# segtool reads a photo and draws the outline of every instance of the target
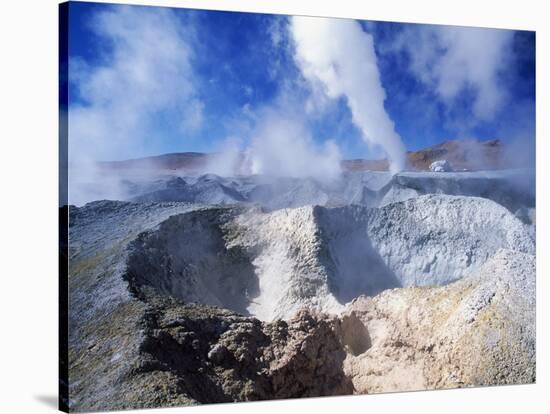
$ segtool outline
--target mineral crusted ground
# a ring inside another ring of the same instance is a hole
[[[74,412],[269,399],[535,382],[535,244],[534,195],[523,190],[524,172],[482,173],[405,173],[392,178],[383,173],[357,173],[337,192],[308,180],[291,180],[259,185],[259,177],[236,180],[209,176],[160,179],[145,192],[137,185],[130,201],[96,201],[81,207],[70,206],[69,249],[69,406]]]

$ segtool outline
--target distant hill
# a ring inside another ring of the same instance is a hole
[[[205,165],[211,155],[210,154],[193,152],[185,152],[183,153],[172,153],[142,158],[119,161],[108,161],[98,163],[100,167],[109,170],[145,169],[162,170],[198,170]]]
[[[407,169],[422,171],[428,170],[431,163],[438,160],[449,160],[454,170],[490,170],[514,167],[519,166],[510,160],[509,156],[502,141],[497,139],[484,141],[470,139],[466,140],[449,140],[439,144],[420,150],[407,152]],[[358,159],[354,160],[346,160],[342,162],[344,169],[354,171],[362,171],[367,170],[384,171],[388,170],[388,164],[387,160],[367,160]]]
[[[410,167],[417,170],[427,170],[432,162],[444,159],[449,161],[455,170],[476,170],[483,169],[488,170],[506,168],[505,161],[505,152],[503,142],[497,139],[485,141],[471,140],[450,140],[442,143],[419,151],[409,152],[407,155]]]
[[[512,161],[503,142],[498,139],[483,141],[471,139],[464,140],[451,140],[420,150],[407,152],[407,169],[422,171],[428,170],[431,163],[438,160],[449,160],[454,170],[490,170],[524,166]],[[209,153],[186,152],[182,153],[175,153],[130,160],[102,162],[98,164],[106,171],[142,169],[181,171],[187,173],[200,172],[208,162],[215,158],[217,154]],[[347,171],[388,171],[388,161],[384,159],[380,160],[353,159],[341,161],[343,169]]]

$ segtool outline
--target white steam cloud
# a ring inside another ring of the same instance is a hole
[[[330,182],[339,178],[341,174],[341,164],[342,156],[338,147],[333,140],[327,140],[322,143],[315,142],[312,134],[304,120],[277,106],[261,109],[258,116],[254,116],[254,124],[250,126],[249,137],[246,143],[235,137],[228,137],[204,168],[206,172],[212,173],[223,176],[259,174],[269,177],[280,177],[313,178],[322,182]]]
[[[97,199],[125,199],[127,189],[123,183],[127,179],[145,180],[152,169],[132,172],[130,177],[111,172],[107,174],[99,168],[97,162],[139,156],[155,147],[155,140],[161,138],[158,123],[159,115],[169,112],[168,119],[178,115],[180,121],[172,124],[181,127],[182,145],[185,134],[201,130],[205,119],[205,105],[198,97],[199,77],[192,65],[195,47],[193,26],[187,24],[169,9],[128,6],[114,6],[93,16],[89,28],[97,38],[97,44],[105,46],[98,54],[102,59],[100,64],[89,65],[85,60],[72,56],[69,67],[71,83],[80,96],[79,102],[71,104],[69,110],[69,203],[78,205]],[[288,108],[290,99],[280,96],[276,101],[252,114],[247,104],[248,114],[242,122],[249,125],[247,133],[241,137],[237,129],[222,146],[212,147],[212,151],[219,150],[206,167],[206,171],[222,175],[241,174],[261,174],[276,176],[313,177],[320,180],[330,180],[339,177],[341,156],[336,144],[332,140],[320,145],[314,140],[306,121],[291,114],[299,108],[293,104],[294,111]],[[278,30],[281,36],[286,35],[286,21],[281,20]]]
[[[250,172],[254,174],[263,174],[271,176],[311,177],[323,181],[330,181],[338,178],[341,171],[340,162],[342,158],[339,150],[335,142],[330,140],[326,141],[321,145],[315,143],[310,131],[300,119],[276,113],[270,113],[265,115],[253,134],[252,142],[247,152]]]
[[[364,139],[368,144],[382,148],[389,159],[391,171],[395,173],[405,168],[405,147],[384,107],[385,91],[381,83],[372,36],[362,30],[360,24],[355,21],[329,18],[291,17],[290,30],[296,46],[296,60],[305,78],[315,87],[320,82],[330,98],[345,97],[351,111],[353,122],[362,132]]]
[[[81,59],[71,57],[69,68],[72,87],[76,87],[83,103],[69,106],[69,148],[70,154],[69,177],[69,202],[78,204],[88,201],[97,195],[90,194],[86,183],[102,182],[101,196],[111,198],[120,198],[116,179],[109,184],[97,176],[96,161],[117,158],[122,154],[139,153],[150,146],[155,139],[155,115],[166,110],[173,111],[181,117],[181,127],[187,130],[197,130],[202,122],[203,103],[195,96],[190,60],[192,51],[180,20],[169,9],[116,6],[94,15],[90,28],[102,44],[110,47],[104,54],[103,64],[91,67]]]
[[[417,78],[432,89],[447,107],[451,107],[462,92],[468,90],[473,91],[472,111],[476,118],[483,121],[493,119],[506,97],[506,93],[499,85],[499,71],[506,63],[506,59],[510,53],[513,31],[467,27],[416,25],[406,26],[399,36],[387,49],[394,52],[405,51],[410,57],[410,69]]]

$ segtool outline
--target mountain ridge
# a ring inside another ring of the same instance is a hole
[[[447,159],[455,170],[492,170],[509,168],[528,167],[526,159],[513,159],[512,153],[508,145],[499,139],[484,140],[470,139],[453,139],[419,150],[406,152],[407,170],[420,171],[428,171],[432,162]],[[146,169],[180,171],[187,173],[203,172],[208,163],[216,160],[222,153],[178,152],[125,160],[99,162],[98,164],[102,170],[109,171],[132,169]],[[341,161],[341,166],[344,171],[388,171],[389,164],[387,159],[349,159]],[[245,153],[241,154],[239,163],[245,163]]]

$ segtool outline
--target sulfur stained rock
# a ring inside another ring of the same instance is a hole
[[[442,287],[409,288],[389,290],[373,298],[361,297],[353,301],[346,312],[354,312],[366,326],[373,345],[365,352],[357,356],[349,354],[344,364],[346,373],[352,380],[357,393],[367,393],[526,383],[535,382],[535,261],[533,255],[500,249],[478,272],[450,285]]]

